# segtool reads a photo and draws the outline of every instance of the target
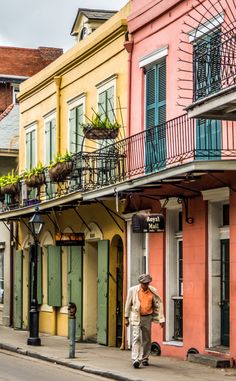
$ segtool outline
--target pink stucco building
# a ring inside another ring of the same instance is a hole
[[[236,356],[236,273],[235,228],[236,180],[235,105],[236,97],[235,86],[236,70],[234,57],[235,53],[235,2],[229,1],[197,0],[193,1],[179,0],[132,0],[132,10],[128,23],[130,35],[126,45],[129,56],[129,134],[139,136],[139,150],[132,149],[140,159],[130,163],[130,173],[137,183],[132,192],[126,212],[150,211],[163,214],[165,218],[165,231],[154,233],[133,233],[131,215],[127,213],[127,229],[128,287],[136,282],[136,274],[146,271],[151,273],[153,281],[164,301],[166,318],[165,330],[153,327],[153,341],[159,344],[163,354],[184,358],[190,353],[197,353],[223,357],[232,363]],[[143,161],[142,171],[135,168]],[[136,141],[132,135],[132,145]]]

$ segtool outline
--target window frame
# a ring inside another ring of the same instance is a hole
[[[25,135],[25,158],[24,163],[25,169],[32,169],[27,167],[27,151],[26,140],[27,134],[29,134],[35,131],[35,162],[37,166],[38,160],[38,144],[37,127],[37,123],[35,122],[29,125],[24,127]]]
[[[83,106],[83,118],[82,123],[84,123],[86,122],[85,118],[86,112],[86,95],[87,94],[83,93],[78,96],[79,97],[73,98],[67,102],[68,106],[68,127],[67,136],[68,142],[67,146],[68,148],[68,152],[73,152],[71,151],[70,140],[70,127],[71,129],[70,122],[70,112],[74,109],[80,107],[78,106]],[[73,153],[79,152],[75,150]]]
[[[56,122],[56,112],[54,111],[48,114],[44,117],[44,147],[46,148],[46,124],[54,120],[55,120],[55,146],[56,148],[56,136],[57,138],[56,131],[56,127],[57,129]],[[44,151],[44,161],[45,165],[49,165],[51,163],[47,163],[46,160],[46,150],[45,148]],[[55,155],[57,154],[56,149],[55,150]]]

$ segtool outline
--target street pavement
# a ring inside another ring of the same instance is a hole
[[[75,354],[75,358],[69,359],[69,340],[64,337],[40,334],[41,342],[42,345],[38,347],[27,345],[28,332],[0,326],[0,349],[7,350],[54,363],[81,370],[85,372],[105,377],[110,379],[122,381],[191,381],[222,381],[222,377],[229,377],[230,380],[236,380],[236,368],[222,369],[216,369],[203,365],[191,363],[187,361],[161,356],[150,356],[150,366],[134,369],[131,364],[130,354],[130,350],[123,350],[90,343],[76,343]]]

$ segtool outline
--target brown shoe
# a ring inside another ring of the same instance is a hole
[[[143,366],[149,366],[149,364],[148,360],[144,360],[142,363]]]

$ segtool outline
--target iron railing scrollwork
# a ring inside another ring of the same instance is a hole
[[[236,160],[236,133],[235,122],[229,121],[211,121],[190,119],[186,114],[162,124],[148,129],[93,152],[79,152],[74,155],[71,171],[63,182],[56,183],[51,180],[47,168],[45,174],[46,184],[33,191],[25,185],[23,180],[20,184],[20,193],[12,197],[6,194],[5,199],[1,199],[2,211],[14,208],[20,208],[31,204],[56,198],[74,192],[86,192],[121,183],[127,180],[134,179],[159,172],[197,160],[205,161],[212,160]]]

